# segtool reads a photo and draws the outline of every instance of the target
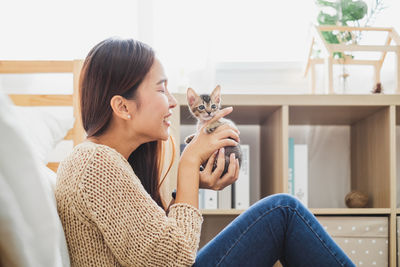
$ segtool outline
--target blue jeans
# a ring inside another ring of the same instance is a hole
[[[233,221],[198,252],[194,266],[250,266],[272,266],[279,259],[283,266],[329,267],[338,266],[355,266],[351,261],[326,232],[310,211],[306,208],[295,198],[287,194],[277,194],[262,199],[253,205]]]

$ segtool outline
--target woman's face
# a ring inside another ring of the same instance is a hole
[[[155,59],[154,63],[142,82],[138,87],[136,97],[137,101],[134,101],[136,106],[136,111],[132,116],[132,124],[134,128],[134,132],[135,136],[141,138],[144,142],[148,142],[158,140],[167,140],[169,136],[169,129],[171,124],[170,119],[171,121],[172,110],[177,104],[176,100],[169,92],[167,88],[167,79],[162,65],[158,59]]]

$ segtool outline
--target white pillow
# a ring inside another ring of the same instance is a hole
[[[31,142],[33,137],[38,140],[51,133],[51,144],[55,139],[52,129],[44,129],[42,125],[39,133],[44,134],[39,136],[35,135],[37,129],[32,122],[37,119],[25,113],[25,120],[21,120],[21,116],[6,96],[0,93],[0,206],[0,266],[70,266],[67,246],[61,222],[57,213],[56,204],[51,182],[54,177],[54,173],[49,173],[49,169],[45,165],[42,158],[38,156],[38,151],[49,150],[44,139],[40,148]],[[33,121],[26,122],[28,117]],[[50,125],[48,120],[45,125]]]
[[[39,158],[44,164],[48,164],[48,157],[50,153],[61,140],[65,137],[69,130],[73,127],[74,119],[71,115],[70,117],[57,116],[52,113],[51,112],[36,108],[16,106],[13,105],[16,115],[28,134],[29,141],[34,147],[35,152]]]

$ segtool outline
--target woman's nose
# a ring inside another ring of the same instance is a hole
[[[170,108],[175,108],[177,105],[177,101],[175,97],[171,94],[169,92],[169,98],[168,96],[169,104]]]

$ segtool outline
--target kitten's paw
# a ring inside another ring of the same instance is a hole
[[[185,143],[188,144],[189,144],[194,137],[196,135],[191,135],[187,137],[186,136]]]
[[[215,131],[216,127],[207,127],[205,130],[207,134],[209,134]]]
[[[215,131],[217,127],[218,128],[221,124],[221,122],[219,121],[217,121],[207,126],[205,130],[207,134],[208,133],[209,134]]]

